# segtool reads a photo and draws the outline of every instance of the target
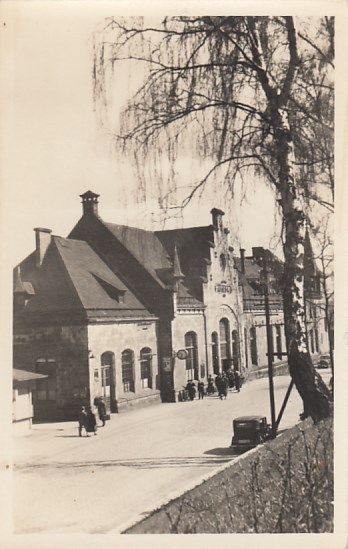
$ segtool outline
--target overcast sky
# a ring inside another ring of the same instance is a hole
[[[34,227],[40,226],[52,229],[53,233],[66,236],[81,216],[80,194],[89,189],[100,194],[99,214],[107,221],[158,229],[163,227],[152,223],[160,217],[154,193],[149,193],[147,204],[137,204],[137,186],[136,175],[129,161],[121,163],[116,161],[111,137],[105,129],[98,127],[92,100],[92,34],[108,13],[103,9],[84,10],[78,9],[61,9],[57,2],[52,10],[44,3],[42,9],[35,9],[29,1],[2,21],[2,39],[5,43],[7,54],[4,73],[7,77],[5,123],[6,137],[2,131],[2,217],[9,235],[17,235],[9,250],[11,264],[15,264],[31,252],[34,246]],[[210,208],[215,206],[226,210],[226,219],[237,238],[235,242],[248,249],[253,245],[275,245],[274,199],[271,192],[257,181],[250,188],[248,203],[241,208],[238,198],[233,205],[227,203],[225,197],[206,193],[201,201],[193,203],[184,213],[182,218],[167,222],[166,228],[210,224]],[[118,82],[121,97],[127,98],[127,82]],[[183,160],[183,169],[194,169],[188,158]]]

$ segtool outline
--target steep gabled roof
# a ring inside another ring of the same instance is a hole
[[[167,252],[157,237],[155,233],[132,227],[104,222],[103,223],[109,230],[145,269],[148,271],[161,287],[166,287],[166,275],[172,271],[173,265],[169,257]]]
[[[58,252],[64,264],[68,274],[77,293],[84,309],[102,309],[111,310],[111,309],[132,311],[146,310],[142,304],[134,295],[108,267],[86,242],[75,240],[55,237],[54,240]],[[119,301],[119,297],[124,297],[124,301]]]
[[[32,297],[23,311],[23,313],[65,311],[84,311],[88,317],[101,317],[114,316],[118,317],[139,316],[148,316],[149,313],[145,307],[108,267],[86,242],[53,236],[41,267],[37,269],[35,263],[35,253],[32,254],[21,263],[21,276],[24,284],[31,283],[35,289],[36,295]]]

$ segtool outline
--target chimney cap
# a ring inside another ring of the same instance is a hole
[[[97,199],[100,195],[89,190],[79,196],[84,200],[93,199]]]
[[[37,227],[33,229],[33,230],[37,232],[41,232],[48,233],[48,234],[52,233],[52,230],[47,228]]]
[[[225,215],[225,212],[217,208],[213,208],[210,213],[213,215],[215,214],[216,215]]]

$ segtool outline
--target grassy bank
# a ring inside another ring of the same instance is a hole
[[[124,533],[296,533],[333,533],[333,444],[332,419],[313,426],[311,420],[306,420],[299,425],[268,442],[212,478],[163,507],[155,511],[141,522],[129,529]]]

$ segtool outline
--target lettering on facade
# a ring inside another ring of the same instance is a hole
[[[222,284],[219,284],[215,285],[215,291],[219,293],[232,293],[232,288],[230,285]]]

